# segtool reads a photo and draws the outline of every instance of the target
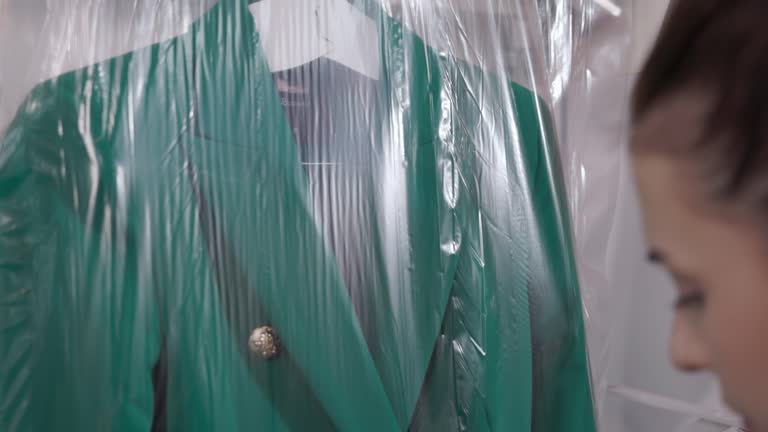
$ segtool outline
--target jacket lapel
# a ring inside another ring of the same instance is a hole
[[[216,241],[208,255],[225,256],[230,263],[224,273],[231,273],[236,266],[242,276],[221,278],[219,284],[226,284],[229,298],[222,301],[237,304],[232,309],[242,313],[228,315],[235,337],[242,340],[247,329],[269,324],[279,333],[286,352],[274,362],[294,362],[339,430],[368,429],[390,431],[398,427],[332,255],[321,237],[307,204],[306,184],[293,139],[266,63],[259,50],[258,39],[245,0],[222,0],[194,25],[190,35],[191,53],[197,57],[194,66],[197,91],[192,133],[202,138],[184,150],[197,193],[197,208],[207,208],[209,225],[214,226],[226,242]],[[300,406],[292,415],[300,415]]]
[[[374,269],[379,277],[368,286],[367,310],[373,311],[375,334],[368,344],[398,420],[400,430],[406,430],[424,384],[430,359],[436,343],[453,283],[468,217],[468,195],[459,162],[463,159],[450,133],[439,135],[440,125],[451,122],[454,108],[450,82],[443,81],[440,60],[421,39],[386,14],[374,0],[360,0],[355,3],[378,23],[381,51],[381,63],[379,104],[380,120],[373,127],[380,127],[371,136],[381,138],[371,171],[376,183],[371,199],[374,210],[375,241],[368,246],[379,259]]]
[[[357,3],[377,23],[382,57],[378,105],[374,111],[363,102],[359,108],[380,117],[371,124],[378,154],[370,161],[374,185],[371,192],[372,244],[367,245],[375,260],[362,305],[373,330],[364,336],[331,250],[323,238],[309,209],[304,178],[295,144],[244,0],[223,0],[198,23],[199,35],[195,43],[205,45],[196,67],[199,90],[197,133],[209,139],[208,146],[190,151],[191,163],[198,168],[202,188],[214,200],[211,206],[218,211],[219,224],[247,272],[249,284],[316,394],[340,429],[379,428],[383,430],[405,430],[415,409],[451,290],[467,215],[465,186],[451,139],[438,136],[439,125],[450,115],[450,87],[442,81],[438,57],[419,38],[386,14],[374,1]],[[240,31],[231,32],[233,18]]]

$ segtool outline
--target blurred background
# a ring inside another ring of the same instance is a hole
[[[737,420],[722,407],[716,383],[707,375],[686,376],[673,370],[667,357],[667,340],[672,318],[673,291],[670,280],[657,269],[645,263],[645,249],[636,198],[626,157],[627,108],[631,86],[653,41],[668,4],[668,0],[559,1],[503,0],[422,2],[414,0],[391,4],[389,9],[437,45],[460,46],[450,39],[457,34],[474,42],[465,46],[467,57],[480,58],[487,67],[503,67],[518,80],[545,93],[557,116],[564,170],[569,191],[593,372],[595,399],[603,432],[702,432],[730,430]],[[41,80],[180,34],[216,0],[0,0],[0,131],[5,128],[28,91]],[[456,17],[455,33],[430,36],[430,28],[420,16],[445,12]],[[488,15],[509,15],[508,25],[488,32]],[[514,60],[527,55],[527,62]]]

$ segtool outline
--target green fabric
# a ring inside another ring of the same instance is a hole
[[[172,431],[469,430],[595,431],[579,296],[562,189],[544,107],[528,90],[436,52],[369,2],[364,6],[380,27],[382,70],[375,117],[366,123],[378,151],[371,162],[371,207],[375,220],[371,284],[365,298],[375,335],[365,337],[332,251],[312,215],[295,143],[244,0],[221,0],[183,36],[61,76],[35,88],[0,142],[0,431],[96,430],[149,431],[154,413],[152,369],[163,352],[168,363],[167,426]],[[270,362],[249,357],[246,340],[251,329],[268,323],[277,330],[286,351]]]

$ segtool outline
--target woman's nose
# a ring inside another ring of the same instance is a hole
[[[675,319],[674,326],[670,343],[670,351],[672,360],[675,366],[681,370],[689,372],[694,372],[710,368],[709,352],[705,338],[700,333],[692,324],[679,314]]]

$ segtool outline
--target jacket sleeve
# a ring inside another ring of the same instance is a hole
[[[56,241],[56,234],[51,230],[52,212],[50,197],[42,192],[41,185],[45,182],[43,160],[35,161],[32,147],[25,144],[35,140],[51,139],[40,126],[47,114],[41,108],[52,103],[51,94],[44,89],[38,88],[28,98],[0,141],[0,408],[0,430],[10,431],[25,430],[38,430],[42,422],[33,410],[41,395],[34,391],[39,377],[36,361],[41,349],[42,326],[41,317],[51,305],[41,297],[36,287],[53,284],[50,263],[47,259]]]
[[[112,112],[103,101],[120,87],[99,87],[98,80],[109,64],[70,73],[39,85],[31,92],[0,141],[0,430],[9,432],[39,430],[149,430],[152,416],[152,386],[150,372],[158,350],[153,330],[155,314],[147,295],[148,276],[138,271],[141,245],[131,227],[121,222],[110,167],[114,167],[110,154],[114,144],[110,136]]]

